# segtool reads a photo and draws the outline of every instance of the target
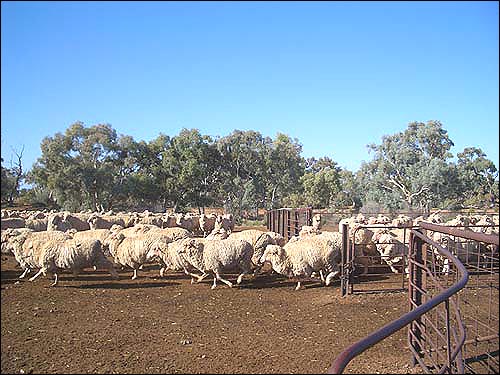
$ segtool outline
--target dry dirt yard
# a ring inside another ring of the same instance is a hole
[[[131,270],[119,270],[120,280],[114,280],[104,271],[88,269],[76,279],[69,273],[62,273],[58,286],[50,287],[52,280],[42,276],[33,282],[16,278],[21,274],[13,256],[1,254],[1,373],[285,373],[325,373],[336,356],[347,346],[404,313],[408,304],[405,292],[382,294],[364,294],[341,298],[338,283],[325,288],[315,279],[305,282],[306,289],[294,291],[295,282],[277,275],[260,275],[253,281],[245,279],[239,287],[230,288],[220,282],[215,290],[211,290],[211,278],[192,286],[188,277],[180,273],[169,273],[160,280],[157,266],[146,266],[137,280],[131,280]],[[345,373],[411,373],[405,330],[403,329],[354,360],[346,369]]]

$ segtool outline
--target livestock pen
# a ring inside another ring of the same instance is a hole
[[[479,233],[474,231],[426,223],[421,223],[421,231],[412,229],[408,259],[409,273],[408,288],[409,312],[347,348],[337,356],[328,373],[342,373],[349,362],[371,347],[383,345],[384,339],[408,325],[408,346],[412,363],[427,373],[499,373],[499,242],[498,235]],[[449,236],[445,247],[431,239],[433,233],[442,233]]]

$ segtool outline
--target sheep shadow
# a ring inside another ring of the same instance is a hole
[[[63,287],[67,288],[80,289],[122,289],[126,290],[131,289],[147,289],[179,285],[179,283],[173,282],[162,282],[158,283],[150,282],[127,283],[115,282],[109,282],[107,283],[102,283],[78,285],[64,285]]]
[[[244,279],[242,283],[239,286],[240,289],[272,289],[289,288],[293,288],[297,285],[297,281],[293,280],[281,275],[271,274],[267,275],[259,275],[254,279]],[[301,281],[302,286],[308,289],[319,288],[324,286],[321,281],[313,278],[306,278]]]
[[[23,280],[18,277],[22,274],[22,270],[2,270],[1,273],[1,279],[0,284],[2,285],[15,284],[13,283]]]

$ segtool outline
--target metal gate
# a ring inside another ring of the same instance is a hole
[[[294,236],[298,235],[300,230],[303,225],[312,225],[312,208],[308,207],[309,208],[283,208],[267,211],[267,230],[279,233],[287,240]]]
[[[341,373],[352,359],[402,328],[408,325],[408,346],[411,353],[411,363],[418,366],[426,373],[499,373],[499,241],[498,234],[493,235],[427,223],[421,223],[421,230],[414,229],[410,232],[408,263],[409,273],[408,288],[409,312],[398,319],[384,326],[365,338],[353,344],[338,355],[330,368],[328,373]]]
[[[386,225],[360,225],[350,231],[347,224],[343,224],[342,233],[349,233],[348,237],[343,240],[349,242],[345,247],[345,253],[341,263],[341,281],[342,295],[361,293],[385,292],[404,291],[407,287],[407,270],[405,266],[407,262],[410,237],[410,232],[417,226],[401,227]],[[384,241],[378,241],[376,245],[371,236],[374,232],[381,229],[386,229],[392,231],[398,231],[397,241],[391,244]],[[393,246],[394,251],[401,255],[392,255],[389,257],[382,257],[375,246],[388,245]],[[388,264],[393,262],[396,257],[399,261],[392,263],[393,271]],[[365,233],[372,233],[367,237]]]

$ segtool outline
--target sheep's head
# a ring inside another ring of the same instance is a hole
[[[376,229],[372,232],[374,233],[372,237],[372,239],[374,242],[378,242],[382,236],[382,235],[391,233],[390,232],[389,229],[385,228],[379,228],[381,229]]]
[[[209,239],[225,239],[229,237],[229,232],[222,227],[220,228],[214,228],[210,234],[205,238]]]
[[[122,226],[118,224],[113,224],[110,229],[111,232],[116,233],[125,228],[122,227],[124,226]]]
[[[125,235],[123,233],[119,232],[113,233],[113,232],[104,240],[103,245],[109,247],[107,248],[113,252],[114,252],[114,249],[125,239]]]
[[[147,260],[150,261],[160,258],[161,260],[163,253],[163,247],[167,247],[169,245],[165,244],[162,244],[158,243],[154,245],[148,250],[148,251],[146,255]]]
[[[272,260],[277,259],[281,257],[283,253],[283,249],[280,246],[276,245],[267,245],[265,250],[263,254],[259,260],[259,263],[263,264],[263,263],[267,262],[271,262],[272,264]]]

